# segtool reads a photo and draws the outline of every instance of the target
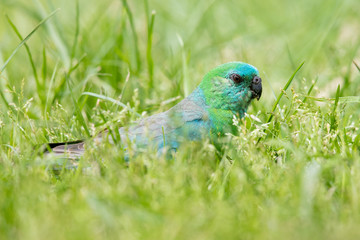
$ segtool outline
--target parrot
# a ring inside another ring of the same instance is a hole
[[[159,152],[170,151],[177,151],[182,143],[194,141],[201,142],[207,138],[212,139],[219,139],[227,133],[234,133],[237,127],[233,125],[233,119],[235,115],[243,119],[249,105],[253,99],[259,100],[262,94],[262,81],[256,68],[249,64],[242,62],[229,62],[218,66],[209,71],[192,93],[167,111],[159,113],[146,117],[135,122],[129,126],[118,128],[121,144],[125,150],[130,142],[134,144],[137,149],[152,148]],[[59,143],[52,143],[48,144],[48,150],[56,155],[65,155],[69,158],[77,159],[83,155],[86,148],[86,141],[78,141]],[[105,136],[103,132],[93,138],[93,141],[102,141]],[[108,133],[108,141],[113,142]]]

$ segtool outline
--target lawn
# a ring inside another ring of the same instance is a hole
[[[32,0],[0,0],[0,239],[360,239],[360,25],[358,0],[251,1],[209,0],[192,1],[128,0]],[[253,101],[244,119],[233,119],[239,133],[225,137],[221,152],[208,141],[183,145],[171,161],[151,151],[136,156],[127,164],[120,146],[108,144],[90,145],[77,169],[52,171],[53,159],[43,156],[41,146],[45,143],[86,139],[106,128],[116,129],[146,116],[167,110],[189,94],[200,82],[203,75],[215,66],[230,61],[244,61],[257,67],[263,80],[263,94],[260,101]]]

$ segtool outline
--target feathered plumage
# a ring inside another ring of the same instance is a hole
[[[261,79],[256,68],[248,64],[240,62],[231,62],[219,66],[213,69],[205,75],[198,87],[187,97],[166,112],[159,113],[140,120],[128,127],[119,128],[119,132],[123,146],[126,148],[129,141],[134,143],[138,148],[147,147],[153,147],[159,151],[163,150],[164,146],[171,150],[175,150],[185,141],[200,141],[206,138],[216,138],[221,136],[225,133],[234,131],[232,120],[234,115],[243,117],[252,99],[256,98],[260,98],[262,91]],[[71,158],[77,158],[81,156],[85,149],[85,142],[70,142],[72,143],[54,144],[50,144],[54,153],[58,155],[65,154]],[[99,141],[103,140],[104,134],[101,134],[94,138]]]

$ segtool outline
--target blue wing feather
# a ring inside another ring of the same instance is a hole
[[[120,128],[119,131],[124,145],[126,146],[129,141],[134,142],[137,147],[147,147],[151,145],[160,151],[165,145],[172,149],[177,149],[182,141],[197,141],[201,139],[210,132],[210,122],[206,108],[206,105],[199,89],[197,89],[188,97],[183,100],[175,106],[167,111],[162,113],[156,114],[138,121],[135,125],[128,128]]]

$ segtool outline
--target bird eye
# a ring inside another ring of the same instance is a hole
[[[230,75],[230,79],[235,83],[239,83],[243,80],[241,76],[238,74],[234,74],[236,73]]]

